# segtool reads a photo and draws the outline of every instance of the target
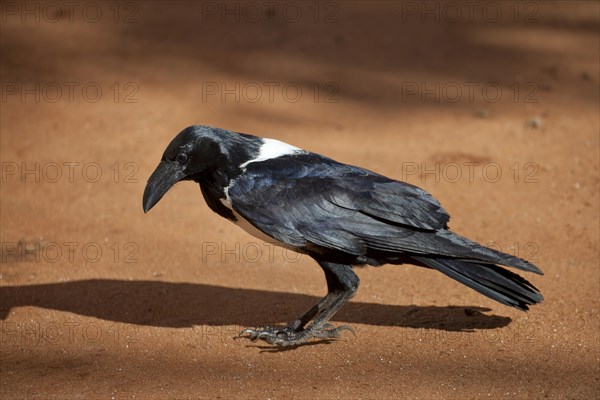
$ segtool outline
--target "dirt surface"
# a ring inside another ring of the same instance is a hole
[[[595,2],[454,2],[284,3],[160,2],[129,3],[97,2],[29,2],[2,2],[1,53],[1,225],[2,263],[0,268],[1,398],[315,398],[319,399],[450,398],[598,398],[600,394],[599,275],[599,4]],[[534,261],[546,276],[525,275],[541,290],[547,300],[525,313],[502,306],[436,272],[407,266],[358,269],[362,284],[356,297],[333,319],[336,324],[351,324],[357,335],[345,334],[340,340],[281,351],[233,337],[244,327],[291,321],[325,293],[325,278],[315,262],[261,243],[208,210],[196,185],[182,182],[146,216],[140,200],[146,180],[174,135],[190,124],[206,124],[275,138],[424,187],[439,199],[452,216],[450,228],[476,240]]]

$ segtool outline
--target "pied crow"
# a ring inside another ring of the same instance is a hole
[[[523,310],[543,300],[541,293],[524,278],[499,266],[502,265],[540,274],[541,270],[525,260],[480,245],[448,229],[449,215],[430,194],[415,186],[388,178],[363,168],[340,163],[326,157],[278,141],[207,126],[191,126],[180,132],[167,147],[158,166],[149,179],[143,195],[143,211],[148,212],[176,182],[187,180],[197,182],[209,207],[219,215],[234,222],[254,236],[310,256],[320,265],[324,272],[328,293],[304,314],[284,327],[265,326],[241,332],[252,340],[260,339],[277,346],[297,346],[313,338],[326,339],[338,337],[342,330],[353,330],[346,325],[335,327],[327,322],[357,291],[359,280],[353,270],[353,266],[408,263],[436,270],[503,304]]]

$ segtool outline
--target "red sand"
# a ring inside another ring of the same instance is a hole
[[[0,393],[2,399],[21,398],[458,398],[597,398],[600,392],[599,278],[599,4],[588,2],[501,3],[502,17],[493,22],[494,3],[478,3],[471,20],[467,12],[455,21],[448,3],[431,2],[433,15],[416,3],[322,3],[316,8],[306,2],[296,22],[293,3],[267,11],[263,3],[253,3],[261,13],[257,22],[246,3],[229,3],[233,11],[227,15],[221,2],[186,3],[184,8],[169,2],[102,4],[99,22],[93,22],[93,9],[79,3],[70,19],[65,5],[61,21],[50,22],[56,11],[32,1],[33,14],[23,13],[20,3],[3,2],[1,37],[2,108],[1,123],[1,326]],[[272,137],[424,187],[439,199],[452,216],[451,229],[536,262],[547,275],[526,275],[547,298],[527,314],[502,306],[437,273],[407,265],[358,270],[362,283],[357,296],[333,320],[354,326],[357,335],[277,353],[266,346],[232,338],[244,327],[292,320],[326,291],[322,272],[313,261],[262,244],[208,210],[196,185],[182,182],[147,216],[141,210],[143,185],[172,137],[181,129],[196,122]]]

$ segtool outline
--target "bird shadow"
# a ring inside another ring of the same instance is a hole
[[[294,319],[317,301],[318,297],[302,294],[224,287],[204,284],[155,281],[131,281],[100,279],[32,285],[0,287],[0,319],[5,320],[13,308],[28,306],[64,311],[105,320],[146,326],[178,328],[198,325],[221,326],[227,325],[258,326],[279,321],[286,322]],[[392,305],[352,301],[334,316],[331,320],[382,326],[394,326],[421,329],[433,329],[447,331],[472,331],[476,329],[492,329],[507,326],[511,321],[510,317],[483,314],[491,309],[479,307]]]

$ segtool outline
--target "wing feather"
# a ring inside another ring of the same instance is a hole
[[[384,252],[390,260],[396,259],[400,253],[419,255],[434,255],[493,264],[497,263],[537,273],[542,273],[537,267],[520,258],[484,247],[447,229],[448,215],[438,202],[430,194],[414,186],[393,180],[360,168],[345,165],[315,154],[287,156],[249,165],[245,174],[241,175],[228,191],[233,209],[262,232],[286,244],[298,247],[310,244],[356,256],[369,256],[370,251]]]

